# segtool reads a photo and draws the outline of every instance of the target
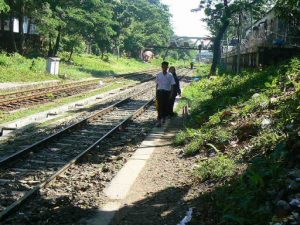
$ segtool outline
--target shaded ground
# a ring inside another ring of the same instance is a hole
[[[267,224],[278,225],[289,225],[300,224],[300,179],[299,160],[300,156],[299,85],[300,62],[296,60],[280,67],[272,67],[260,72],[246,72],[241,76],[231,76],[215,77],[195,83],[185,91],[185,97],[191,97],[192,107],[190,119],[185,125],[189,128],[175,138],[171,136],[162,143],[138,180],[124,205],[111,225],[178,224],[191,206],[194,210],[192,221],[187,225],[197,225],[201,224],[212,225],[263,225]],[[176,119],[176,125],[171,126],[169,132],[174,133],[180,130],[180,119]],[[172,140],[182,145],[177,149],[170,146]],[[189,103],[188,98],[183,104]]]
[[[190,170],[193,161],[177,156],[181,154],[181,149],[174,149],[171,145],[174,136],[182,124],[182,118],[177,118],[172,121],[170,126],[167,130],[166,135],[161,142],[157,143],[157,147],[152,157],[149,161],[132,188],[123,206],[116,215],[110,225],[155,225],[159,224],[172,225],[176,224],[184,217],[185,213],[189,207],[189,205],[186,201],[185,196],[190,188],[192,182]]]

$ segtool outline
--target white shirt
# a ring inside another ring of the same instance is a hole
[[[157,74],[156,78],[157,90],[162,90],[171,91],[171,86],[176,84],[175,80],[172,74],[168,72],[164,76],[163,72],[161,72]]]

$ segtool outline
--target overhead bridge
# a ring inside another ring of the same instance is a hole
[[[175,46],[148,46],[147,49],[172,49],[187,50],[201,50],[202,48],[203,47],[199,48],[199,46],[197,47],[191,47]]]
[[[196,37],[178,36],[174,36],[171,40],[168,46],[156,46],[158,45],[150,46],[145,47],[148,49],[165,49],[170,50],[174,49],[179,50],[199,50],[197,51],[206,50],[211,50],[212,48],[212,43],[213,39],[210,37]]]

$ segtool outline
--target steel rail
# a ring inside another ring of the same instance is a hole
[[[22,91],[15,92],[4,94],[0,94],[0,100],[5,99],[7,99],[20,96],[25,95],[29,93],[32,93],[40,91],[41,92],[46,92],[57,89],[68,87],[76,87],[77,85],[88,84],[95,84],[101,80],[99,77],[98,79],[96,79],[85,81],[81,81],[75,82],[59,85],[60,84],[51,86],[39,88]],[[128,76],[134,76],[140,74],[151,73],[157,70],[148,70],[146,71],[135,72],[124,74],[116,75],[115,77],[125,78]],[[114,79],[110,79],[107,81],[111,81]]]
[[[20,97],[16,96],[13,98],[0,100],[0,106],[3,110],[7,110],[13,108],[22,108],[22,106],[28,104],[28,100],[31,103],[35,103],[37,104],[45,100],[51,99],[53,94],[53,97],[58,97],[63,93],[69,93],[79,91],[84,89],[84,88],[96,86],[99,81],[99,80],[95,81],[94,79],[93,81],[85,82],[79,82],[76,84],[80,83],[80,85],[62,86],[56,86],[52,88],[40,89],[35,89],[37,90],[35,94],[27,95]],[[119,75],[118,78],[123,78],[142,75],[143,74],[148,74],[144,72],[145,73],[132,73],[132,75]],[[31,91],[20,92],[19,94],[29,93],[33,93],[35,90]],[[149,80],[154,79],[154,78],[155,77],[142,80],[140,81],[146,82]],[[108,84],[114,81],[114,79],[110,79],[107,84]],[[149,72],[147,73],[153,73],[153,71]],[[47,95],[51,95],[50,97]],[[16,94],[11,94],[14,95]],[[70,94],[73,95],[75,94]]]
[[[100,79],[96,79],[94,80],[84,81],[76,82],[68,83],[70,84],[54,85],[49,87],[39,88],[23,91],[14,92],[6,94],[1,94],[0,97],[1,101],[3,99],[8,99],[13,98],[31,93],[38,92],[47,92],[53,90],[59,89],[61,88],[65,88],[70,87],[68,88],[75,87],[78,85],[89,84],[95,84],[100,81]]]
[[[131,121],[133,118],[138,116],[143,112],[153,103],[154,99],[153,97],[151,100],[150,100],[141,107],[118,124],[99,139],[78,155],[72,159],[50,177],[46,180],[39,184],[29,191],[22,197],[13,203],[0,213],[0,221],[3,221],[8,216],[12,213],[16,211],[20,206],[36,194],[37,194],[39,190],[45,187],[53,181],[55,180],[55,178],[63,173],[69,168],[80,160],[89,152],[94,149],[97,145],[115,132],[120,128],[118,127],[122,127]],[[117,105],[122,103],[120,101]],[[106,110],[111,107],[108,107]],[[126,100],[122,101],[123,102]]]
[[[5,105],[9,103],[21,102],[21,101],[33,99],[41,97],[48,97],[45,95],[50,94],[56,94],[60,92],[73,91],[71,90],[79,88],[78,89],[86,87],[93,86],[98,84],[99,80],[97,82],[83,83],[85,84],[76,85],[68,87],[59,88],[45,91],[34,94],[21,97],[18,96],[14,98],[10,99],[0,100],[0,106]]]
[[[137,96],[151,88],[151,86],[149,89],[143,90],[138,93],[128,97],[113,104],[105,108],[100,111],[93,114],[65,128],[60,131],[49,136],[25,148],[0,160],[0,168],[4,168],[11,162],[19,158],[20,157],[25,155],[31,152],[34,152],[39,148],[56,138],[63,134],[75,129],[85,123],[89,120],[97,116],[101,116],[111,111],[118,106],[130,100],[133,96]]]
[[[128,123],[134,118],[138,116],[146,110],[154,101],[154,97],[153,97],[129,115],[122,119],[107,132],[101,135],[101,137],[92,143],[84,150],[79,152],[76,156],[71,159],[64,165],[60,168],[47,178],[41,180],[39,184],[35,185],[32,189],[27,191],[22,197],[15,201],[3,210],[0,214],[0,221],[2,221],[14,212],[23,204],[37,194],[39,190],[45,187],[56,179],[56,177],[62,174],[69,168],[73,165],[80,161],[86,154],[94,149],[100,143],[119,129],[119,128],[124,126]],[[38,150],[38,148],[46,144],[51,141],[55,141],[55,138],[81,125],[91,119],[96,118],[116,109],[118,109],[117,107],[122,105],[129,101],[134,97],[139,96],[154,87],[154,86],[146,89],[116,103],[72,125],[50,136],[11,156],[1,161],[0,167],[6,167],[10,163],[27,154]]]

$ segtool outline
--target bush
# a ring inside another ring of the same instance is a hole
[[[234,161],[228,157],[224,155],[218,154],[216,157],[210,158],[208,160],[200,162],[198,167],[195,171],[195,175],[202,181],[204,181],[210,179],[219,180],[219,179],[232,176],[235,173],[236,165]]]

